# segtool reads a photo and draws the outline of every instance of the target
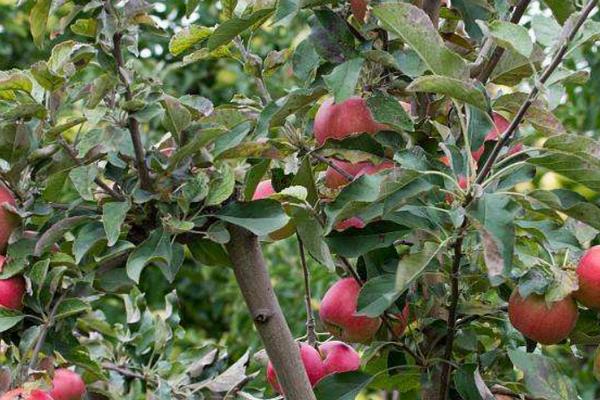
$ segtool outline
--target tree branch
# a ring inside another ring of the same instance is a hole
[[[228,229],[231,237],[226,246],[233,265],[233,269],[237,282],[265,348],[271,362],[277,374],[278,381],[288,400],[316,400],[300,357],[299,346],[294,340],[273,290],[258,239],[254,234],[236,225],[229,225]]]
[[[146,380],[146,378],[143,374],[135,372],[125,367],[122,367],[110,362],[104,362],[103,361],[102,366],[104,369],[114,371],[125,377],[135,379]]]
[[[311,299],[312,297],[310,283],[310,272],[307,265],[304,246],[300,237],[297,233],[297,239],[304,280],[305,292],[305,301],[307,317],[306,321],[307,341],[309,345],[315,347],[318,339],[315,329],[315,321],[312,308]]]
[[[551,62],[544,70],[539,80],[534,86],[529,95],[516,114],[508,128],[497,142],[486,162],[476,179],[476,183],[481,184],[489,174],[503,147],[507,145],[527,112],[539,93],[539,87],[544,85],[555,70],[561,63],[568,49],[569,44],[573,39],[589,15],[596,5],[598,0],[589,0],[582,11],[581,14],[572,27],[569,33],[564,39],[562,45],[554,56]]]
[[[501,58],[504,53],[504,48],[497,46],[492,54],[492,55],[487,63],[485,63],[479,75],[478,79],[483,83],[487,82],[491,75],[493,71],[496,67]],[[528,6],[531,0],[520,0],[518,4],[516,5],[510,20],[511,23],[517,24],[520,20]]]
[[[129,115],[128,118],[128,126],[134,150],[136,161],[136,166],[140,180],[140,186],[143,190],[150,191],[152,190],[152,183],[150,179],[149,173],[145,163],[145,151],[141,140],[141,136],[138,122],[133,116]],[[122,32],[116,32],[113,36],[113,55],[116,62],[118,75],[125,88],[125,98],[128,102],[133,99],[132,91],[126,75],[125,77],[125,65],[122,53],[121,46]]]

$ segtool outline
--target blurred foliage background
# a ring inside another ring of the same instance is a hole
[[[230,270],[224,267],[201,267],[190,261],[184,264],[175,283],[171,286],[157,269],[150,270],[143,275],[140,290],[145,292],[149,305],[157,309],[164,306],[164,296],[176,288],[179,298],[182,324],[186,329],[185,342],[192,346],[212,342],[228,349],[232,360],[239,358],[248,348],[259,349],[260,344]],[[149,77],[163,81],[167,91],[180,94],[197,94],[208,98],[217,106],[231,101],[236,94],[248,96],[253,94],[253,83],[244,73],[242,63],[232,59],[205,60],[184,66],[169,54],[168,47],[170,36],[178,30],[192,23],[213,27],[218,21],[219,10],[217,1],[201,1],[199,7],[189,18],[185,16],[185,0],[170,0],[166,1],[153,1],[155,12],[161,19],[157,22],[167,33],[163,36],[144,34],[140,37],[139,56],[136,69]],[[592,75],[586,85],[568,87],[565,93],[556,93],[557,103],[556,113],[568,130],[587,132],[596,137],[600,136],[600,58],[597,45],[588,45],[579,49],[573,69],[588,69]],[[296,241],[291,239],[265,245],[265,254],[279,299],[293,333],[297,337],[304,336],[305,312],[301,266]],[[22,7],[15,7],[17,0],[0,0],[0,71],[27,67],[37,60],[46,59],[55,42],[47,44],[42,51],[35,47],[30,36],[28,16],[32,1],[20,1]],[[251,51],[263,57],[271,51],[294,47],[309,34],[306,22],[310,14],[306,12],[290,24],[261,30],[252,39]],[[597,385],[588,366],[572,366],[570,358],[562,358],[556,353],[557,359],[572,376],[578,375],[579,389],[584,399],[596,398]],[[318,310],[318,300],[337,276],[309,259],[315,310]],[[288,60],[288,66],[265,78],[270,91],[278,97],[291,87],[302,85],[290,74],[291,64]],[[574,187],[570,182],[551,173],[538,175],[534,183],[545,189],[569,187],[589,196],[583,188]],[[106,303],[107,319],[118,321],[124,318],[121,302],[115,299],[114,303]],[[533,3],[530,12],[546,15],[538,2]],[[251,386],[261,387],[264,381],[262,377]],[[66,32],[59,40],[68,40],[70,33]]]

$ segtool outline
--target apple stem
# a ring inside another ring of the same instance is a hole
[[[311,301],[312,297],[310,285],[310,271],[307,265],[305,251],[303,243],[299,235],[297,233],[297,238],[304,279],[305,293],[305,300],[307,317],[306,321],[307,341],[310,346],[317,348],[317,344],[318,338],[315,329],[315,319],[313,313]]]
[[[236,280],[270,360],[277,374],[278,381],[281,386],[287,400],[312,400],[316,399],[301,359],[299,345],[293,338],[275,294],[257,236],[242,227],[230,224],[228,228],[230,235],[230,240],[226,245]]]

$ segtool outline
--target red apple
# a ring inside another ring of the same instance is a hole
[[[394,168],[394,162],[386,161],[376,165],[368,161],[364,162],[354,163],[333,159],[332,162],[336,167],[346,172],[355,178],[357,178],[363,175],[372,175],[386,169]],[[335,189],[349,183],[348,179],[341,174],[332,167],[328,167],[325,176],[325,186],[332,189]]]
[[[35,389],[31,390],[26,390],[22,388],[18,388],[10,391],[1,396],[0,400],[55,400],[50,395],[43,391]]]
[[[276,192],[273,187],[271,180],[264,180],[258,184],[253,196],[251,200],[258,200],[267,198]],[[284,239],[294,234],[296,230],[295,229],[295,225],[291,221],[283,227],[269,234],[269,238],[276,241]]]
[[[9,189],[2,185],[0,185],[0,251],[2,254],[5,250],[9,240],[11,234],[16,227],[18,223],[18,219],[15,215],[11,213],[2,206],[5,203],[15,206],[16,204],[15,200],[12,194]]]
[[[395,314],[394,317],[397,317],[391,321],[393,333],[397,336],[402,336],[409,322],[409,307],[407,303],[401,313]]]
[[[347,344],[339,341],[329,341],[319,346],[319,351],[324,358],[323,363],[327,374],[339,373],[359,370],[361,363],[360,356],[356,351],[356,350]]]
[[[496,141],[507,129],[510,125],[510,122],[499,113],[493,112],[493,116],[494,126],[486,133],[484,141]],[[480,148],[472,152],[473,158],[478,162],[485,150],[483,144]]]
[[[302,361],[310,382],[313,387],[320,379],[326,375],[326,370],[319,352],[313,347],[305,343],[300,343],[300,353]],[[275,391],[283,395],[283,393],[278,381],[275,371],[270,361],[267,367],[267,379]]]
[[[579,288],[574,294],[574,298],[589,308],[600,310],[600,246],[594,246],[586,251],[580,261],[576,271],[579,279]]]
[[[530,294],[527,298],[523,299],[516,288],[509,299],[508,315],[512,325],[526,337],[530,339],[545,345],[556,344],[567,338],[575,326],[578,316],[577,306],[572,298],[568,296],[561,300],[548,305],[543,296],[536,294]]]
[[[357,302],[361,286],[352,278],[346,278],[338,281],[327,291],[321,303],[320,310],[320,319],[331,333],[335,336],[347,342],[368,343],[371,341],[381,325],[381,319],[356,315],[357,311]]]
[[[332,98],[327,99],[320,107],[315,117],[314,124],[314,133],[318,144],[321,145],[329,138],[338,139],[342,139],[353,134],[367,133],[374,134],[382,130],[388,129],[386,125],[377,123],[374,119],[369,109],[365,100],[357,96],[354,96],[343,102],[335,105]]]
[[[21,310],[23,307],[23,298],[26,288],[26,284],[24,279],[21,275],[17,275],[10,278],[0,280],[0,307],[1,307],[13,310]],[[5,261],[5,257],[0,254],[0,272],[2,271]]]
[[[85,383],[79,374],[68,369],[58,369],[55,370],[52,382],[52,389],[50,394],[54,400],[81,400],[86,392],[86,388]]]
[[[359,217],[353,217],[346,219],[339,222],[335,225],[335,230],[339,231],[343,231],[350,228],[362,229],[366,226],[365,222]]]

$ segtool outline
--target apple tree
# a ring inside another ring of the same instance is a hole
[[[600,371],[593,349],[599,345],[600,275],[600,202],[600,143],[588,132],[567,129],[559,117],[561,108],[591,76],[582,52],[595,51],[600,26],[595,18],[597,1],[465,0],[366,1],[288,0],[270,1],[186,0],[183,18],[161,18],[154,3],[144,0],[20,0],[13,6],[27,16],[36,58],[32,65],[0,71],[0,265],[1,399],[259,399],[281,395],[290,400],[353,399],[370,393],[380,399],[572,399],[596,397],[585,379]],[[187,299],[171,291],[160,309],[150,307],[138,283],[150,269],[158,269],[167,283],[176,283],[183,268],[230,268],[269,360],[259,351],[232,360],[220,345],[190,346],[178,306]],[[306,309],[306,332],[291,332],[277,297],[263,248],[284,239],[296,243],[304,281],[297,287],[297,307]],[[199,66],[207,78],[232,65],[244,70],[243,90],[225,99],[167,84],[162,78]],[[313,297],[309,259],[339,278],[319,300]],[[139,48],[168,41],[168,54],[148,65]],[[539,186],[540,177],[551,172],[565,184],[554,187]],[[285,32],[294,38],[286,43],[264,41]],[[107,316],[117,308],[119,320]]]

